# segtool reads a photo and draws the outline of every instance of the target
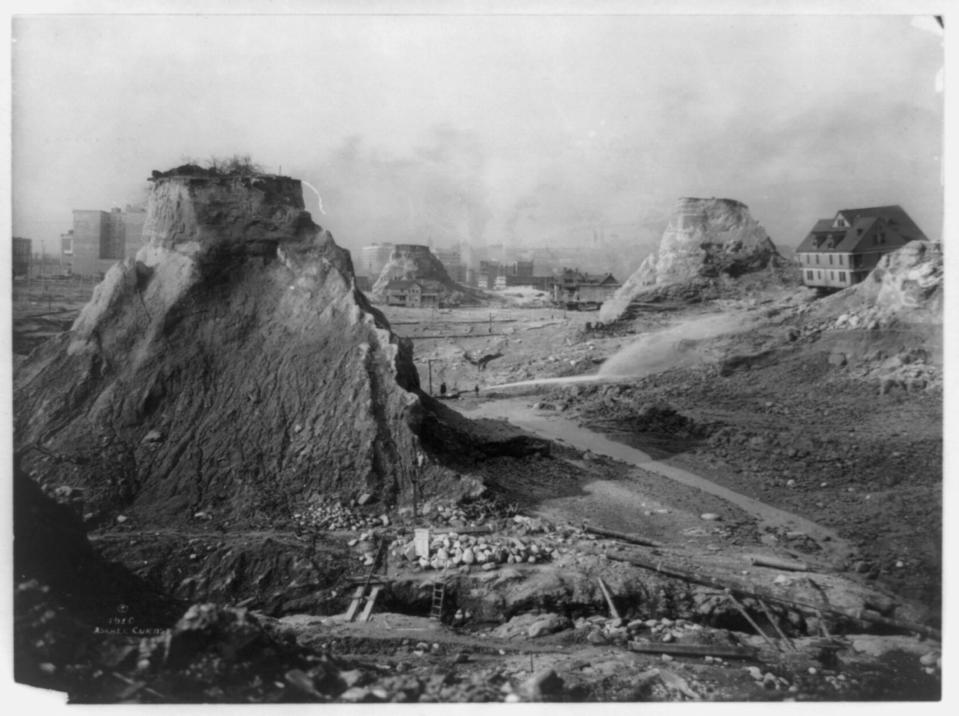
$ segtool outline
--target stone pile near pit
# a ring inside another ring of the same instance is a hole
[[[423,569],[439,570],[474,566],[484,569],[492,569],[499,565],[549,562],[559,554],[555,542],[565,539],[537,539],[529,537],[509,537],[497,535],[459,535],[455,531],[431,537],[429,558],[417,556],[413,539],[399,538],[391,544],[391,556],[405,559]]]
[[[497,506],[490,504],[480,503],[468,506],[456,504],[428,503],[423,507],[422,514],[433,526],[447,526],[455,528],[470,528],[479,526],[497,517]]]
[[[597,615],[590,617],[577,619],[573,624],[573,628],[586,634],[586,640],[595,645],[610,643],[622,645],[633,639],[642,639],[666,644],[676,642],[699,642],[705,629],[702,625],[682,619],[661,618],[657,619],[637,619],[609,618]]]
[[[686,619],[656,618],[644,619],[640,618],[630,619],[600,615],[570,619],[557,613],[522,613],[514,616],[505,623],[488,632],[488,636],[510,640],[538,638],[563,631],[572,630],[593,645],[613,644],[623,646],[635,639],[666,644],[673,643],[727,643],[728,632],[709,628]],[[721,662],[721,657],[715,660]]]
[[[334,531],[340,530],[347,531],[356,531],[376,527],[388,527],[391,522],[389,516],[385,513],[373,515],[366,514],[347,505],[334,498],[325,498],[304,510],[293,514],[293,519],[300,527],[304,528]]]

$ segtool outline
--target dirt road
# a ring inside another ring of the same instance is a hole
[[[720,485],[705,477],[653,458],[641,450],[619,443],[559,415],[542,412],[531,406],[528,398],[504,398],[467,406],[458,406],[462,413],[471,418],[504,419],[521,428],[544,438],[562,442],[580,450],[586,450],[624,462],[710,494],[734,505],[757,519],[761,527],[801,532],[820,544],[828,555],[828,561],[841,561],[851,552],[851,546],[834,531],[793,513],[775,507]],[[605,500],[605,493],[612,491],[614,495],[612,502],[627,510],[637,508],[627,496],[628,485],[611,484],[605,489],[586,490],[588,497],[577,498],[586,501]],[[583,505],[584,512],[589,508]]]

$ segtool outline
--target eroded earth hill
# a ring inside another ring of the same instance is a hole
[[[411,489],[412,470],[422,467],[423,479],[442,476],[423,455],[419,435],[422,408],[417,377],[407,346],[393,335],[381,314],[355,288],[350,256],[304,212],[300,181],[281,176],[200,174],[186,171],[154,177],[148,204],[144,246],[135,259],[118,264],[110,270],[70,330],[38,348],[16,378],[16,444],[42,448],[25,456],[25,466],[50,484],[67,484],[84,491],[86,512],[112,514],[122,509],[148,523],[169,525],[200,512],[237,523],[286,516],[319,495],[374,492],[390,502]]]
[[[763,227],[752,217],[746,204],[730,199],[685,197],[678,201],[658,247],[624,283],[612,298],[605,302],[600,312],[600,320],[607,322],[632,316],[637,304],[667,300],[695,302],[729,293],[740,276],[765,270],[782,269],[785,263]]]

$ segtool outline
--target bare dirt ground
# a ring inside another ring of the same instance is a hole
[[[33,682],[66,689],[80,702],[255,701],[259,702],[936,700],[940,693],[938,623],[941,556],[941,391],[880,390],[875,380],[856,373],[927,340],[927,335],[871,335],[863,342],[814,332],[790,341],[788,321],[703,351],[704,359],[626,381],[502,389],[504,382],[588,374],[643,333],[704,313],[703,308],[645,314],[627,329],[585,330],[597,315],[541,308],[499,307],[451,312],[387,309],[395,331],[412,339],[424,390],[446,384],[448,404],[468,416],[508,417],[519,405],[532,421],[525,429],[557,440],[547,452],[516,456],[462,454],[457,469],[486,483],[488,493],[471,504],[451,505],[440,498],[418,504],[418,515],[375,502],[306,506],[275,528],[237,534],[198,517],[192,531],[143,529],[133,519],[94,527],[90,540],[98,552],[184,603],[215,602],[217,607],[192,608],[177,625],[139,625],[164,633],[144,639],[127,624],[104,635],[94,657],[63,653],[78,628],[27,586],[17,592],[37,660]],[[386,583],[369,622],[344,620],[355,588],[373,572]],[[414,526],[426,526],[449,562],[424,565],[410,554]],[[764,510],[664,474],[663,466],[691,474],[774,509]],[[15,328],[28,346],[37,303],[25,295],[15,307]],[[643,452],[645,461],[607,455],[596,435]],[[485,422],[481,429],[505,442],[518,433],[508,423]],[[441,619],[430,619],[435,583],[446,583]],[[752,357],[725,363],[713,354]],[[759,565],[756,558],[777,561],[786,568]],[[588,531],[596,528],[624,534],[617,538]],[[846,364],[832,357],[841,346]]]
[[[13,349],[15,356],[24,356],[34,347],[51,336],[68,329],[84,304],[90,300],[94,283],[89,280],[60,278],[43,278],[17,279],[13,281],[12,305],[15,322]]]

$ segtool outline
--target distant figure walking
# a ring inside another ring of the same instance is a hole
[[[440,386],[440,394],[442,395],[446,395],[447,389],[445,382],[442,382]]]
[[[478,385],[474,385],[474,391],[476,396],[478,396],[479,392],[479,390]]]

